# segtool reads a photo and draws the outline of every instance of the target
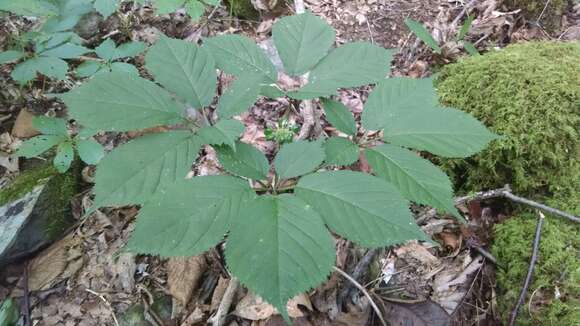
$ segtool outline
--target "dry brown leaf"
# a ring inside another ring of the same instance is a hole
[[[190,257],[173,257],[169,259],[167,263],[168,281],[168,285],[169,291],[179,306],[183,308],[187,305],[191,298],[194,290],[196,290],[200,279],[207,267],[206,257],[203,254],[198,256]]]
[[[40,134],[40,132],[33,127],[32,121],[35,116],[26,109],[22,109],[19,113],[15,121],[12,131],[12,135],[16,137],[23,138],[29,138]]]
[[[302,306],[306,308],[310,311],[313,311],[312,303],[311,303],[310,299],[307,295],[303,293],[293,298],[289,301],[288,300],[287,307],[288,315],[293,318],[303,317],[304,315],[303,311],[301,310],[299,306]]]
[[[28,286],[31,291],[44,290],[51,288],[55,284],[74,275],[80,268],[83,262],[82,257],[78,255],[78,251],[73,249],[79,244],[79,240],[70,234],[43,251],[29,263],[29,273]]]
[[[234,314],[240,317],[251,320],[260,320],[265,319],[271,316],[276,313],[276,309],[272,306],[266,302],[260,297],[256,295],[249,291],[239,302],[236,306]]]
[[[136,268],[135,259],[135,255],[130,253],[122,253],[118,258],[115,263],[111,268],[112,273],[118,284],[122,288],[124,292],[129,293],[133,291],[135,285],[134,274]]]
[[[215,311],[217,310],[220,303],[227,288],[229,283],[229,279],[220,276],[220,277],[217,284],[212,296],[210,308],[211,311]]]
[[[422,245],[416,242],[410,242],[396,249],[395,248],[395,252],[398,257],[410,257],[420,262],[424,265],[431,266],[440,265],[440,260],[430,252]]]

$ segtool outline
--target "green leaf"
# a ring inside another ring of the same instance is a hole
[[[321,165],[324,159],[324,151],[321,142],[316,141],[312,142],[303,140],[299,140],[294,142],[283,145],[277,154],[274,163],[275,170],[280,178],[291,178],[306,174],[311,172]]]
[[[322,99],[322,102],[326,116],[327,120],[336,128],[341,131],[349,135],[355,135],[357,131],[356,124],[353,115],[349,109],[345,105],[340,102],[328,99]]]
[[[330,273],[335,260],[335,253],[333,241],[324,225],[320,216],[307,203],[292,195],[263,196],[251,202],[232,226],[226,250],[226,260],[228,267],[237,278],[251,290],[277,308],[289,323],[286,307],[287,301],[298,294],[309,290],[324,282]]]
[[[0,0],[0,10],[4,11],[8,11],[20,16],[31,16],[40,17],[52,15],[58,13],[58,8],[52,3],[47,1],[29,0]]]
[[[129,42],[121,44],[116,48],[114,53],[110,60],[115,60],[128,57],[132,57],[136,56],[141,53],[146,49],[147,45],[143,42],[133,41],[134,42]]]
[[[37,57],[25,61],[17,65],[11,73],[11,77],[20,84],[24,84],[36,78],[38,72],[48,77],[63,80],[66,78],[66,74],[68,70],[68,64],[61,59],[52,57]]]
[[[112,60],[116,50],[116,46],[115,42],[111,39],[109,38],[104,41],[98,46],[95,49],[95,53],[101,58],[108,61]]]
[[[215,92],[217,76],[214,61],[205,48],[202,48],[193,43],[181,40],[173,39],[166,37],[161,37],[157,43],[149,50],[146,56],[146,68],[151,72],[155,79],[168,89],[187,101],[191,105],[195,108],[200,108],[208,105],[212,102]]]
[[[473,43],[465,41],[464,40],[463,45],[464,49],[472,56],[479,56],[480,54],[478,50],[476,48]]]
[[[22,157],[30,158],[35,157],[45,152],[51,148],[67,139],[63,136],[51,135],[39,135],[23,142],[16,154],[17,156]]]
[[[71,59],[76,58],[90,51],[90,50],[80,45],[72,43],[64,43],[64,44],[40,53],[41,56],[48,57],[52,57],[64,59]]]
[[[447,176],[437,167],[427,160],[424,159],[415,153],[397,146],[388,144],[384,144],[379,146],[365,150],[365,156],[374,173],[378,176],[390,182],[396,186],[404,197],[415,202],[428,205],[445,211],[459,218],[462,218],[454,205],[453,192],[452,185]]]
[[[250,74],[258,74],[262,75],[271,83],[277,83],[277,72],[273,64],[263,51],[259,48],[255,42],[247,37],[239,35],[224,35],[204,39],[204,43],[211,52],[216,61],[217,66],[226,73],[234,75],[239,77]]]
[[[284,17],[279,20],[273,25],[272,32],[272,36],[277,50],[284,65],[285,71],[291,75],[301,75],[308,71],[313,67],[325,56],[335,40],[335,31],[325,21],[309,12],[302,14]]]
[[[237,78],[223,94],[219,99],[217,110],[218,115],[223,119],[238,115],[248,110],[257,100],[261,87],[261,83],[265,77],[259,74],[246,74],[248,75],[243,75]]]
[[[11,50],[7,50],[9,51],[0,52],[0,64],[16,61],[24,57],[25,53],[19,51]]]
[[[185,0],[155,0],[151,2],[153,2],[157,10],[157,14],[160,15],[172,13],[183,6]]]
[[[196,158],[202,142],[187,131],[172,131],[163,133],[146,135],[116,148],[103,158],[98,165],[95,177],[96,182],[94,190],[96,196],[94,207],[113,206],[118,206],[130,204],[141,204],[145,202],[155,193],[166,190],[168,186],[185,177],[189,171],[192,163]]]
[[[269,84],[271,85],[262,85],[261,90],[260,88],[259,94],[266,97],[274,99],[286,96],[286,92],[281,89],[278,85],[274,84]]]
[[[127,131],[147,128],[162,125],[170,125],[182,121],[183,107],[176,102],[169,93],[151,81],[125,73],[112,72],[100,74],[79,87],[60,96],[68,107],[70,115],[81,124],[89,128],[106,131]]]
[[[267,159],[263,153],[251,145],[238,141],[235,146],[236,150],[228,146],[217,147],[218,158],[224,169],[231,173],[241,176],[256,180],[262,180],[267,179],[269,168],[269,164]]]
[[[213,126],[208,126],[201,128],[198,132],[198,136],[202,138],[205,143],[213,145],[226,145],[230,146],[236,151],[236,141],[243,132],[245,128],[244,124],[236,120],[231,119],[229,120],[221,120]]]
[[[53,163],[56,169],[61,173],[66,172],[69,168],[74,158],[74,150],[71,141],[66,141],[60,143],[57,148],[56,154],[53,160]]]
[[[313,69],[310,73],[308,84],[294,93],[294,98],[310,98],[334,95],[338,88],[348,88],[361,86],[374,83],[385,78],[390,70],[390,63],[392,60],[392,52],[367,42],[352,42],[336,48],[320,61]]]
[[[389,121],[413,111],[433,108],[437,106],[438,100],[431,78],[419,79],[400,77],[393,77],[382,81],[371,91],[365,104],[361,119],[362,126],[368,130],[379,130],[385,127]]]
[[[32,119],[32,124],[34,128],[44,134],[51,135],[55,135],[68,137],[67,123],[64,119],[47,117],[45,116],[37,116]]]
[[[141,208],[137,220],[136,226],[128,245],[128,249],[136,252],[166,256],[194,256],[202,253],[218,243],[230,229],[231,222],[246,216],[240,215],[241,206],[255,196],[247,181],[231,176],[203,176],[185,180],[179,180],[165,191],[154,196]]]
[[[94,6],[97,12],[99,12],[104,18],[108,18],[111,15],[117,10],[118,4],[118,0],[95,0]]]
[[[323,218],[326,224],[336,233],[365,247],[378,247],[394,245],[412,239],[426,240],[425,236],[412,217],[408,208],[409,202],[403,198],[394,186],[381,179],[360,172],[346,171],[335,171],[318,173],[302,177],[295,189],[295,194],[311,205]]]
[[[77,76],[82,77],[89,77],[93,75],[99,71],[102,67],[102,64],[96,61],[85,61],[77,67],[76,72]]]
[[[79,36],[73,32],[60,32],[58,33],[50,34],[48,40],[40,47],[43,49],[49,49],[68,42],[74,44],[81,44],[84,40]],[[35,50],[40,51],[40,49],[38,48]]]
[[[441,53],[441,49],[438,44],[436,40],[432,37],[429,31],[420,23],[409,18],[405,19],[405,23],[410,30],[422,41],[430,47],[435,52],[439,54]]]
[[[474,16],[468,15],[461,28],[459,33],[457,37],[458,42],[459,41],[463,40],[469,31],[470,28],[474,20]]]
[[[92,139],[84,139],[77,142],[77,150],[81,160],[90,165],[94,165],[98,163],[102,159],[104,155],[104,150],[101,144]]]
[[[19,319],[20,315],[20,310],[18,305],[13,299],[8,297],[2,301],[2,303],[0,306],[0,325],[7,326],[12,326],[16,325]]]
[[[470,156],[486,147],[489,142],[499,137],[488,130],[483,124],[467,113],[451,108],[436,108],[427,110],[410,111],[390,119],[384,129],[384,137],[385,141],[402,146],[430,152],[436,155],[453,158]]]
[[[330,165],[346,166],[354,163],[358,160],[359,156],[359,147],[347,138],[339,137],[330,137],[324,144],[325,155],[326,157],[325,162]]]
[[[204,4],[199,1],[195,0],[188,0],[185,5],[185,9],[187,13],[193,21],[197,21],[204,13],[205,12],[205,8]]]
[[[112,73],[113,72],[118,72],[130,74],[136,77],[139,77],[139,72],[137,68],[133,65],[127,63],[121,62],[113,62],[110,67]]]

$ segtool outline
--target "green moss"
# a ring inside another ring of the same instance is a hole
[[[510,183],[517,193],[531,197],[544,195],[579,200],[580,178],[580,145],[578,132],[580,124],[580,75],[580,43],[533,42],[515,45],[477,57],[469,57],[457,63],[444,67],[437,82],[438,93],[442,104],[458,108],[470,113],[497,133],[505,136],[503,140],[494,142],[482,152],[466,160],[440,160],[440,164],[454,179],[458,189],[464,191],[475,191],[497,187]]]
[[[559,27],[561,18],[568,4],[568,0],[552,0],[548,2],[545,0],[504,0],[503,2],[509,10],[514,10],[521,9],[527,20],[531,22],[536,22],[541,15],[540,25],[549,30],[554,30]]]
[[[237,17],[244,19],[251,20],[258,20],[259,16],[258,11],[254,7],[250,0],[227,0],[225,3],[230,14]]]
[[[0,206],[2,206],[9,202],[14,201],[30,191],[36,186],[47,182],[51,176],[58,174],[55,168],[49,165],[27,171],[18,176],[9,186],[4,189],[0,190]]]
[[[538,260],[534,273],[532,282],[529,288],[525,303],[521,308],[518,319],[518,325],[579,325],[580,321],[580,227],[557,217],[547,217],[543,227]],[[517,300],[528,269],[537,218],[535,214],[522,214],[495,226],[495,238],[492,248],[492,252],[499,261],[506,265],[506,270],[499,269],[497,273],[497,299],[499,311],[504,321],[508,319],[509,315]],[[560,298],[555,296],[558,291]]]

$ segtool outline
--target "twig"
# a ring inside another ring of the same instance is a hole
[[[457,26],[459,22],[465,14],[466,14],[470,7],[471,7],[479,0],[471,0],[470,2],[465,5],[460,13],[456,16],[451,25],[453,26]]]
[[[545,211],[545,212],[560,216],[577,223],[580,223],[580,218],[568,213],[545,205],[525,198],[514,195],[511,190],[508,184],[502,188],[477,193],[469,196],[465,196],[456,198],[455,203],[457,205],[461,204],[467,201],[476,200],[485,200],[487,199],[503,197],[511,200],[511,201],[523,204]]]
[[[540,14],[536,20],[536,24],[539,25],[540,25],[540,21],[545,13],[546,10],[549,5],[550,5],[551,1],[552,0],[547,0],[545,5],[543,9]]]
[[[229,282],[228,286],[218,307],[216,314],[209,319],[207,323],[211,323],[214,326],[220,326],[225,325],[225,320],[228,312],[232,303],[234,297],[239,285],[238,278],[232,277]]]
[[[352,278],[358,281],[362,278],[363,274],[368,270],[368,267],[376,255],[377,255],[380,249],[374,249],[368,250],[361,260],[357,263],[352,274]],[[355,293],[354,292],[354,284],[350,283],[344,287],[337,299],[339,306],[343,306],[343,304],[347,299],[352,297]]]
[[[90,289],[85,289],[85,291],[94,295],[98,297],[109,309],[113,319],[115,325],[118,326],[119,326],[119,324],[112,307],[108,300],[101,294],[97,292]]]
[[[24,277],[23,275],[24,281],[23,289],[24,293],[23,295],[24,315],[24,326],[31,326],[30,306],[29,287],[29,278],[28,263],[26,263],[24,267]]]
[[[545,217],[542,212],[538,212],[539,214],[536,227],[532,253],[528,270],[519,298],[514,308],[511,313],[510,319],[509,326],[515,325],[516,320],[520,306],[523,304],[530,283],[532,278],[533,273],[537,258],[540,242],[541,236],[541,232],[543,224]]]
[[[382,313],[365,288],[349,275],[338,267],[334,266],[333,269],[336,271],[349,281],[362,292],[369,301],[369,302],[375,313],[380,320],[383,326],[387,326],[387,324],[384,319]]]

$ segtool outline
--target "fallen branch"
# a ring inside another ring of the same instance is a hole
[[[530,261],[528,270],[520,295],[516,304],[514,308],[511,313],[510,318],[509,325],[511,326],[515,325],[516,320],[520,306],[523,304],[529,285],[531,281],[535,265],[537,260],[537,256],[539,248],[541,236],[541,232],[543,224],[545,217],[540,211],[536,227],[535,236],[533,243],[532,255]]]
[[[508,184],[502,188],[481,192],[472,195],[460,197],[455,199],[455,205],[458,205],[468,201],[475,200],[485,200],[487,199],[503,197],[511,200],[511,201],[527,205],[544,211],[548,213],[560,216],[577,223],[580,223],[580,218],[568,213],[531,200],[526,198],[520,197],[513,194]]]
[[[349,275],[338,267],[334,266],[333,269],[343,276],[362,292],[369,301],[370,304],[375,313],[380,320],[383,326],[387,326],[387,324],[384,319],[382,313],[365,288]]]
[[[229,282],[228,286],[218,307],[216,314],[209,319],[207,323],[211,323],[214,326],[220,326],[225,325],[225,320],[228,312],[230,308],[236,292],[239,286],[239,282],[237,278],[232,277]]]

